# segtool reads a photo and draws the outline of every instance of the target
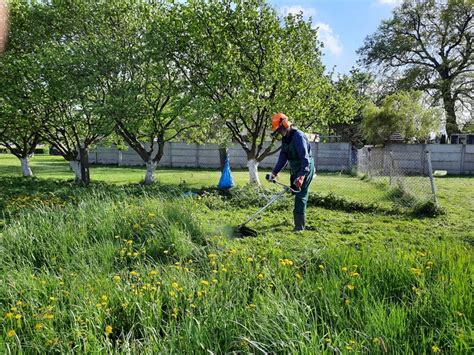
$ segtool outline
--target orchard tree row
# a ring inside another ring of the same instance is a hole
[[[77,181],[88,184],[89,178],[87,157],[89,149],[99,142],[124,143],[137,152],[146,165],[145,183],[153,183],[155,169],[163,155],[165,142],[175,139],[214,142],[224,145],[231,141],[238,142],[247,153],[250,182],[258,183],[258,164],[278,148],[268,135],[272,113],[282,111],[287,113],[299,127],[309,129],[348,121],[354,116],[357,106],[352,83],[346,76],[334,80],[326,73],[321,61],[321,45],[311,24],[300,15],[279,16],[276,10],[262,0],[191,0],[185,3],[169,1],[137,1],[133,0],[88,2],[84,1],[35,2],[10,1],[10,32],[6,50],[0,61],[0,143],[22,161],[23,175],[32,175],[27,162],[39,142],[54,146],[74,170]]]

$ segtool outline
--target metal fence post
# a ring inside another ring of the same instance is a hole
[[[434,179],[432,169],[431,156],[430,151],[426,151],[426,155],[428,166],[428,170],[431,186],[431,188],[433,196],[433,200],[436,205],[437,205],[437,201],[435,187]]]
[[[393,182],[394,166],[394,161],[393,152],[391,149],[389,153],[390,161],[390,171],[389,182],[390,186],[393,186]]]
[[[368,161],[367,168],[367,174],[370,179],[371,175],[371,148],[368,148],[367,151],[367,163]]]
[[[172,169],[173,165],[173,153],[172,144],[173,144],[170,140],[169,144],[169,148],[170,160],[170,166]]]
[[[199,144],[194,145],[196,146],[195,158],[196,160],[196,167],[199,168],[200,168],[200,160],[199,162],[200,154],[200,148]]]
[[[461,154],[460,161],[461,159],[460,166],[460,174],[464,174],[465,172],[465,158],[466,144],[463,144],[461,150]]]

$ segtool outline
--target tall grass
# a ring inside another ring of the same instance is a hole
[[[453,240],[433,240],[429,249],[394,247],[388,248],[381,243],[355,248],[345,244],[335,248],[315,248],[310,238],[305,239],[295,235],[267,235],[258,239],[234,240],[216,234],[217,226],[207,224],[205,216],[216,206],[205,199],[141,197],[94,192],[82,200],[59,207],[44,206],[27,210],[15,216],[0,234],[0,278],[1,352],[92,352],[201,353],[250,352],[300,353],[364,351],[368,352],[423,353],[440,350],[447,352],[468,352],[473,350],[472,254],[462,242]]]

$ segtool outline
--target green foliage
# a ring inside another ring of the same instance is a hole
[[[370,104],[364,109],[361,128],[364,135],[368,142],[372,144],[382,144],[388,140],[393,134],[398,133],[405,142],[422,142],[426,140],[430,132],[437,130],[439,125],[439,113],[436,109],[426,108],[423,105],[421,92],[411,91],[407,92],[400,92],[387,96],[383,101],[380,107]]]
[[[464,103],[468,104],[472,99],[473,83],[472,79],[473,53],[474,49],[472,33],[474,5],[472,1],[457,0],[453,1],[443,1],[424,0],[420,1],[405,1],[394,10],[391,18],[383,21],[376,32],[366,38],[364,45],[358,52],[361,56],[361,60],[367,67],[378,66],[396,82],[397,89],[416,90],[423,90],[434,98],[433,102],[442,101],[447,120],[446,127],[448,134],[458,132],[456,105]]]
[[[271,115],[280,111],[287,113],[292,121],[301,127],[347,120],[352,116],[351,92],[345,80],[335,85],[324,73],[324,68],[321,62],[321,53],[316,31],[312,29],[310,23],[304,21],[301,15],[291,15],[281,20],[274,9],[263,0],[242,1],[238,0],[220,1],[192,1],[172,9],[173,30],[178,33],[172,44],[176,63],[210,108],[206,111],[213,118],[211,131],[215,132],[216,127],[226,127],[247,153],[249,159],[262,160],[274,151],[273,145],[267,147],[262,144],[268,137]],[[344,101],[342,97],[350,99]]]

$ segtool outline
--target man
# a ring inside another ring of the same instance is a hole
[[[312,181],[314,174],[314,162],[312,157],[310,144],[305,134],[301,131],[293,127],[284,113],[276,113],[272,119],[272,135],[282,135],[282,145],[278,161],[272,172],[271,178],[274,179],[285,165],[289,161],[291,178],[290,179],[292,188],[300,191],[295,194],[294,217],[295,231],[301,231],[305,229],[306,210],[309,193],[309,187]]]

